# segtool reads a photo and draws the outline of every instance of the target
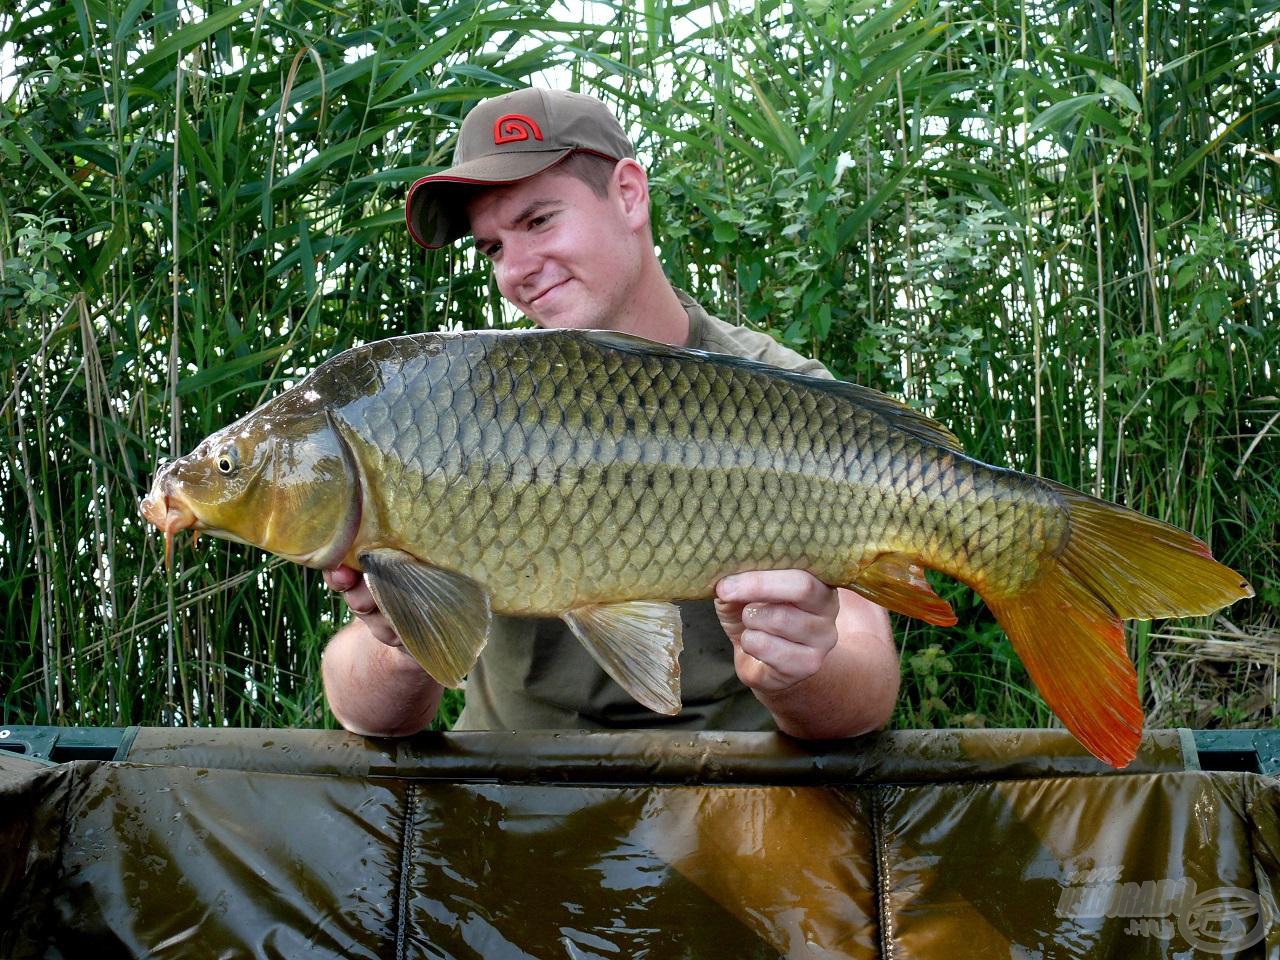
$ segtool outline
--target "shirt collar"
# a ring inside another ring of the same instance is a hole
[[[687,338],[683,346],[692,349],[703,349],[708,321],[708,316],[701,306],[684,290],[673,286],[674,291],[681,306],[685,308],[689,321],[689,329]]]

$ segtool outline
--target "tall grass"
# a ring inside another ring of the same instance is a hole
[[[448,163],[458,120],[479,97],[561,77],[616,104],[653,171],[657,236],[668,273],[728,319],[765,328],[845,376],[906,397],[953,427],[977,457],[1048,475],[1190,528],[1251,579],[1260,596],[1217,619],[1134,631],[1134,652],[1157,723],[1274,723],[1280,568],[1280,458],[1277,24],[1280,2],[1189,5],[944,2],[587,5],[577,20],[549,2],[358,3],[336,8],[297,1],[179,6],[158,2],[51,5],[40,0],[0,13],[0,361],[8,372],[0,447],[3,722],[331,724],[319,685],[318,653],[343,611],[312,572],[222,543],[180,549],[170,576],[136,512],[153,468],[351,344],[401,332],[484,324],[503,314],[494,288],[468,248],[423,253],[403,229],[403,190],[413,178]],[[906,682],[898,723],[1041,723],[1049,718],[1000,632],[966,591],[947,587],[966,627],[948,632],[900,622]]]

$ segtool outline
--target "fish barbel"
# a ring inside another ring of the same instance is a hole
[[[712,597],[717,580],[742,571],[799,568],[896,611],[940,625],[953,625],[957,617],[923,578],[923,566],[947,573],[976,589],[1003,627],[1049,706],[1091,753],[1118,767],[1135,757],[1143,721],[1134,668],[1125,649],[1122,620],[1207,614],[1253,592],[1239,574],[1215,562],[1203,542],[1174,527],[1050,481],[971,459],[945,427],[881,393],[852,384],[807,377],[751,361],[661,345],[619,333],[540,330],[406,335],[348,350],[328,360],[299,383],[159,470],[142,513],[167,536],[188,528],[253,545],[317,569],[344,563],[363,571],[376,600],[415,659],[444,685],[459,686],[485,644],[491,615],[562,616],[605,670],[642,704],[668,715],[679,711],[680,618],[674,600]]]

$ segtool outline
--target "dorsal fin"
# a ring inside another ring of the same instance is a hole
[[[586,330],[582,331],[554,331],[558,334],[583,338],[602,348],[639,355],[659,356],[710,363],[727,367],[735,367],[780,378],[843,398],[877,414],[893,426],[919,439],[959,453],[964,453],[960,440],[942,424],[902,402],[876,390],[853,383],[810,376],[781,368],[759,361],[695,349],[677,347],[614,331]]]

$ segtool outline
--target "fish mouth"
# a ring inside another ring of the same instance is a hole
[[[184,530],[193,529],[199,534],[199,522],[195,513],[184,499],[169,491],[165,475],[160,475],[156,479],[152,489],[142,502],[141,513],[146,520],[165,534],[165,560],[166,568],[171,568],[172,562],[174,535]]]

